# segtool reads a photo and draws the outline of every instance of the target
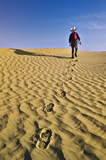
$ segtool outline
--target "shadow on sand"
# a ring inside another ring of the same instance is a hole
[[[31,52],[25,51],[18,49],[14,49],[15,51],[13,52],[19,55],[23,55],[36,56],[40,56],[51,57],[60,58],[67,59],[71,59],[71,57],[58,56],[54,55],[47,55],[40,53],[40,54],[33,52],[35,53]]]

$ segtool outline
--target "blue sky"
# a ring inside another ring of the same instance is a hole
[[[69,0],[0,0],[0,48],[70,48],[68,42],[71,27],[75,26],[79,29],[77,31],[82,40],[82,44],[79,48],[79,50],[94,51],[106,51],[106,0],[75,0],[77,1]]]

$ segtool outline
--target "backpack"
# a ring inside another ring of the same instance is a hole
[[[72,35],[72,40],[76,40],[77,39],[77,35],[76,32],[73,32]]]

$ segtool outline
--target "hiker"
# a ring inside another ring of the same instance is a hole
[[[79,40],[81,46],[81,41],[79,36],[77,32],[74,32],[78,29],[75,27],[71,28],[70,31],[72,31],[72,32],[69,37],[69,45],[71,46],[72,50],[72,58],[74,58],[74,47],[75,49],[75,57],[77,57],[77,55],[78,45],[77,40]]]

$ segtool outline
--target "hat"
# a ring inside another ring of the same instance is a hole
[[[74,27],[69,30],[71,31],[76,31],[77,29],[78,28]]]

